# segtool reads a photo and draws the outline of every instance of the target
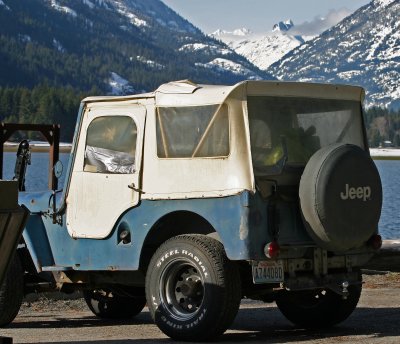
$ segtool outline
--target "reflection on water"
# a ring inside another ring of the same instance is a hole
[[[381,176],[383,187],[383,207],[379,227],[380,232],[384,239],[396,239],[400,238],[400,216],[399,212],[400,208],[400,160],[376,160],[375,162]],[[35,191],[47,189],[48,179],[48,163],[49,165],[48,153],[32,153],[32,165],[28,166],[26,178],[26,191]],[[5,153],[3,179],[11,179],[14,175],[14,166],[16,157],[16,153]],[[68,164],[69,153],[60,153],[60,159],[64,166],[63,176],[59,179],[59,189],[63,184]]]

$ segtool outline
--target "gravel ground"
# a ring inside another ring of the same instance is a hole
[[[375,344],[400,343],[400,278],[400,274],[392,273],[383,275],[363,275],[364,283],[363,291],[358,307],[348,320],[333,328],[325,331],[307,331],[295,327],[283,317],[275,305],[243,300],[239,313],[231,327],[219,340],[220,342],[239,343],[243,342],[256,343],[289,343],[293,344],[302,343],[322,344],[343,343],[371,343]],[[82,299],[62,300],[42,297],[34,300],[25,301],[18,316],[13,323],[6,328],[0,330],[0,336],[12,337],[14,343],[52,343],[109,344],[114,343],[121,344],[134,343],[173,342],[162,333],[152,322],[147,308],[132,321],[104,321],[93,316]]]

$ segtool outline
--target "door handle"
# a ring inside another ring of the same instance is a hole
[[[128,185],[128,189],[129,188],[137,192],[142,193],[144,194],[145,192],[141,189],[136,187],[134,183],[132,183]]]

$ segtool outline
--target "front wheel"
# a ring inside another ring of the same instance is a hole
[[[349,294],[345,299],[340,295],[329,289],[323,289],[300,291],[285,291],[277,298],[276,303],[280,310],[286,318],[296,325],[306,328],[323,328],[335,325],[343,321],[349,317],[356,307],[360,297],[362,288],[361,284],[348,287]]]
[[[153,319],[159,328],[167,335],[175,340],[200,341],[210,340],[220,335],[230,326],[236,315],[240,304],[241,296],[240,277],[237,268],[226,256],[222,244],[214,239],[201,235],[181,235],[173,238],[164,243],[155,253],[150,263],[146,278],[146,294],[148,306]]]
[[[131,318],[140,313],[146,304],[146,300],[144,296],[130,297],[119,295],[110,290],[102,289],[98,289],[94,290],[86,290],[83,292],[84,298],[88,306],[92,313],[101,318],[108,319],[126,319]]]

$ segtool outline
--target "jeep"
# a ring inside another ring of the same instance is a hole
[[[214,339],[225,331],[235,319],[242,297],[275,303],[287,319],[303,328],[320,328],[334,325],[346,319],[356,307],[362,290],[361,268],[381,246],[378,225],[382,203],[382,189],[379,175],[369,153],[363,118],[363,89],[355,86],[258,81],[245,81],[232,86],[200,85],[186,80],[163,84],[154,92],[130,96],[90,97],[81,102],[63,190],[19,193],[19,203],[30,210],[21,238],[9,244],[17,249],[0,291],[1,326],[10,323],[17,314],[24,293],[54,290],[65,292],[81,291],[91,311],[100,318],[133,318],[147,305],[156,325],[168,336],[177,340],[201,341]]]

